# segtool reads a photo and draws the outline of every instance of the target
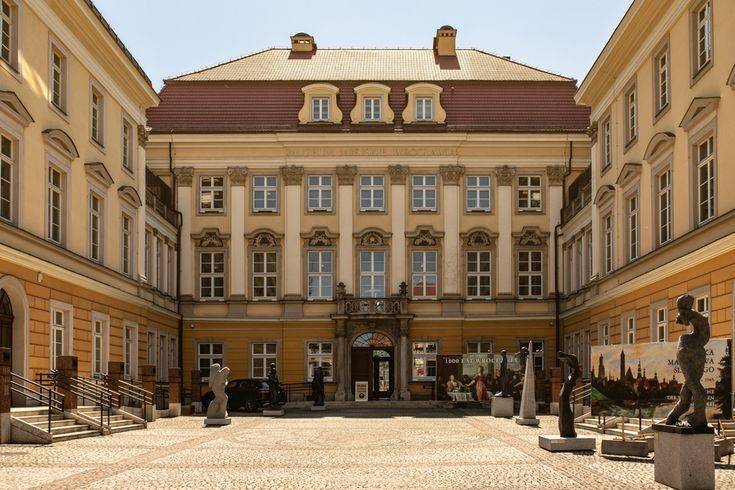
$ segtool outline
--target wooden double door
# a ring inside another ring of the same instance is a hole
[[[368,381],[369,387],[370,399],[388,399],[392,396],[394,389],[395,370],[394,365],[394,351],[393,347],[352,347],[351,357],[352,389],[358,381]]]
[[[12,355],[13,325],[13,318],[12,308],[9,297],[3,289],[0,289],[0,347],[11,349],[11,353]]]

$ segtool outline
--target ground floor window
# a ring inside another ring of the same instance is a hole
[[[492,341],[470,341],[466,343],[466,353],[471,354],[484,354],[493,353],[494,345]]]
[[[107,322],[102,319],[98,318],[93,321],[92,376],[97,378],[107,371],[107,367],[104,360],[106,347],[105,342],[107,326]]]
[[[412,346],[413,358],[412,379],[415,381],[425,381],[434,380],[436,376],[436,370],[437,342],[414,342]]]
[[[58,356],[63,355],[65,346],[64,341],[64,331],[66,327],[66,323],[67,319],[64,310],[52,309],[51,314],[51,323],[50,366],[52,370],[56,370],[56,361]]]
[[[132,325],[126,325],[124,328],[124,376],[129,379],[134,379],[137,375],[136,371],[137,349],[137,342],[135,329],[136,327]]]
[[[251,370],[252,377],[257,378],[266,378],[270,364],[277,364],[277,343],[252,343]]]
[[[224,362],[223,349],[223,343],[201,343],[198,347],[198,364],[202,381],[209,381],[210,367],[214,364],[218,364],[222,366]]]
[[[655,313],[656,317],[656,323],[655,340],[653,341],[660,342],[666,342],[667,338],[667,314],[666,308],[657,308]]]
[[[331,342],[309,342],[307,348],[308,380],[313,380],[314,369],[317,367],[322,367],[324,375],[325,381],[332,381],[333,377],[332,370],[333,362],[333,350]]]
[[[543,371],[545,367],[544,356],[544,340],[532,340],[531,351],[529,354],[529,359],[532,359],[533,365],[535,371]],[[528,339],[524,340],[519,340],[519,351],[521,347],[528,347],[529,341]]]

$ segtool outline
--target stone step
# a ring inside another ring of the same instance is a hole
[[[120,419],[116,420],[111,420],[110,422],[110,426],[113,427],[125,426],[126,425],[135,424],[135,422],[125,419]]]
[[[73,433],[84,432],[92,430],[89,426],[83,425],[68,425],[70,426],[51,427],[51,435],[64,434],[68,434]]]
[[[48,407],[13,407],[10,412],[12,416],[20,418],[22,417],[39,416],[48,416]]]
[[[99,436],[100,432],[97,430],[84,430],[80,431],[60,434],[52,434],[52,442],[60,442],[82,438]]]
[[[34,415],[28,416],[24,415],[20,416],[15,414],[10,414],[15,418],[19,419],[25,422],[30,424],[34,424],[39,422],[43,422],[48,423],[48,415]],[[59,414],[53,414],[51,418],[52,421],[64,420],[63,415]]]
[[[76,421],[73,419],[56,419],[51,421],[51,428],[58,427],[63,427],[76,425]],[[48,420],[33,422],[31,424],[45,431],[48,427]]]
[[[111,432],[114,434],[122,432],[130,431],[135,430],[140,430],[146,428],[142,424],[130,423],[125,425],[111,426]]]
[[[99,420],[100,416],[99,412],[79,412],[80,414],[90,418],[94,420]],[[122,420],[125,418],[121,415],[110,415],[109,418],[110,421]],[[105,421],[106,422],[108,418],[106,411],[103,417]]]

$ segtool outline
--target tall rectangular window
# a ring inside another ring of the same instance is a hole
[[[121,269],[123,274],[130,275],[132,274],[133,247],[133,221],[131,217],[124,213],[121,216]]]
[[[518,251],[518,295],[521,297],[540,297],[543,293],[543,253],[540,251]]]
[[[56,370],[56,361],[58,356],[64,355],[65,349],[65,333],[67,318],[67,314],[63,310],[52,308],[51,311],[51,332],[50,355],[50,366],[52,370]]]
[[[380,175],[364,175],[360,177],[360,211],[384,211],[384,176]]]
[[[163,267],[165,259],[165,254],[166,252],[164,239],[160,237],[156,239],[155,255],[156,269],[156,288],[160,291],[164,290],[164,285],[166,278],[163,273]]]
[[[132,125],[126,121],[123,121],[122,128],[122,139],[121,144],[122,148],[121,153],[122,167],[132,172],[133,168],[133,132]]]
[[[382,116],[381,115],[381,98],[366,97],[362,100],[364,100],[364,120],[369,121],[380,121]]]
[[[385,297],[385,273],[386,269],[385,258],[385,252],[379,251],[364,251],[360,253],[360,297]]]
[[[93,88],[91,92],[91,109],[90,120],[91,136],[94,141],[101,146],[105,145],[103,140],[104,134],[103,130],[104,124],[104,98],[99,91]]]
[[[626,94],[625,98],[626,116],[626,143],[629,143],[636,139],[638,134],[637,119],[638,112],[637,109],[637,90],[635,84]]]
[[[254,212],[277,212],[277,176],[253,176],[253,208]]]
[[[544,352],[545,352],[543,340],[531,340],[531,352],[529,352],[529,359],[532,360],[534,369],[536,372],[544,370]],[[528,346],[529,340],[527,339],[521,339],[519,342],[519,348],[523,346]]]
[[[413,381],[430,381],[435,379],[437,366],[436,361],[437,351],[437,342],[414,342],[412,346],[413,361],[412,378]]]
[[[252,343],[251,360],[251,373],[253,378],[266,378],[268,370],[271,364],[277,364],[277,343]]]
[[[0,135],[0,218],[8,222],[12,221],[14,209],[13,208],[14,193],[13,188],[14,184],[13,179],[15,178],[14,173],[15,168],[14,159],[14,146],[13,141],[3,135]]]
[[[93,377],[98,377],[107,372],[106,358],[108,329],[108,321],[101,318],[94,318],[93,323],[93,334],[92,357],[92,373]]]
[[[694,48],[695,58],[695,75],[711,62],[712,56],[712,10],[711,1],[707,0],[694,12],[695,20],[695,40],[696,44]]]
[[[156,332],[152,331],[148,331],[147,334],[146,353],[147,365],[156,365]]]
[[[656,177],[657,205],[657,217],[658,231],[657,236],[659,245],[667,243],[671,238],[672,215],[671,200],[672,193],[671,178],[671,170],[667,169]]]
[[[517,181],[517,207],[519,211],[541,211],[542,207],[542,185],[540,176],[518,176]]]
[[[466,342],[465,352],[469,354],[473,354],[494,353],[494,345],[492,341],[470,341],[472,342]]]
[[[612,128],[609,116],[603,123],[601,133],[602,140],[601,151],[601,170],[605,170],[612,165]]]
[[[15,69],[14,53],[15,49],[14,47],[16,32],[15,13],[14,8],[9,2],[3,0],[1,3],[0,22],[0,34],[1,38],[0,47],[0,58]]]
[[[437,297],[437,252],[433,251],[413,251],[412,254],[412,296],[415,298],[433,298]]]
[[[669,47],[667,46],[655,56],[653,65],[654,69],[654,86],[655,96],[654,100],[655,106],[655,114],[658,114],[668,106],[670,102],[670,92]]]
[[[655,333],[654,342],[666,342],[667,338],[667,312],[666,308],[662,307],[655,310]]]
[[[253,253],[253,297],[257,299],[276,299],[277,295],[277,253],[274,251],[257,251]]]
[[[491,207],[491,199],[490,176],[466,176],[466,209],[468,212],[477,211],[490,211]]]
[[[309,299],[331,299],[333,294],[333,276],[332,251],[309,251],[307,255],[308,261],[307,285],[308,295]]]
[[[224,252],[200,252],[200,299],[224,299],[225,266],[225,261]]]
[[[600,326],[600,333],[599,338],[600,336],[599,344],[603,346],[610,345],[610,327],[608,323],[605,323]]]
[[[623,336],[624,343],[629,344],[634,344],[636,340],[636,324],[635,317],[636,316],[632,315],[625,318],[623,324],[624,331]]]
[[[584,257],[583,259],[584,251],[583,242],[583,238],[580,234],[575,241],[574,251],[575,255],[575,271],[576,287],[581,288],[584,284]]]
[[[200,176],[199,213],[210,213],[219,214],[224,213],[224,176]]]
[[[124,328],[124,374],[126,378],[134,378],[137,373],[135,371],[135,367],[137,351],[135,327],[127,324]]]
[[[333,182],[332,176],[328,175],[309,175],[307,179],[308,187],[307,191],[308,197],[308,211],[331,211],[333,206],[332,186]]]
[[[314,369],[317,367],[321,367],[323,372],[325,381],[333,381],[333,374],[332,370],[333,366],[333,347],[331,342],[309,342],[307,346],[307,364],[308,368],[307,379],[312,381],[314,374]]]
[[[101,261],[102,257],[101,250],[102,252],[102,231],[103,203],[102,198],[94,192],[89,192],[89,216],[88,220],[89,230],[89,258],[95,261]]]
[[[415,119],[418,121],[433,121],[433,98],[418,97],[415,101],[416,109]]]
[[[708,294],[704,294],[696,296],[694,306],[694,310],[706,317],[708,317],[710,312],[710,299]]]
[[[698,206],[697,211],[698,223],[700,224],[714,217],[715,213],[715,166],[714,137],[711,136],[697,146],[697,200]]]
[[[146,279],[149,284],[152,282],[151,269],[151,264],[152,244],[154,239],[153,234],[148,228],[145,232],[144,243],[145,250],[144,259],[144,267],[145,271]]]
[[[613,257],[614,251],[613,247],[614,231],[614,224],[612,214],[611,212],[603,217],[603,227],[602,225],[603,233],[603,265],[605,273],[611,273],[613,269]]]
[[[52,45],[51,52],[51,74],[50,93],[51,103],[58,109],[66,114],[66,96],[67,90],[66,86],[67,72],[67,57],[56,47]]]
[[[47,195],[47,238],[57,244],[61,244],[63,235],[63,220],[65,204],[64,173],[53,167],[48,167]]]
[[[413,175],[411,180],[412,182],[412,209],[415,211],[436,211],[437,208],[436,203],[436,175]]]
[[[213,364],[218,364],[221,368],[224,364],[223,343],[202,343],[198,345],[198,365],[201,375],[202,382],[209,381],[210,369]]]
[[[167,247],[168,251],[167,262],[168,280],[168,291],[171,297],[176,297],[176,251],[173,245],[170,245]]]
[[[586,251],[586,272],[585,276],[586,278],[585,283],[589,282],[592,278],[593,272],[593,251],[592,234],[592,230],[588,229],[585,235]]]
[[[628,252],[628,259],[631,261],[637,259],[639,254],[639,207],[638,203],[639,199],[637,194],[629,197],[627,202],[628,238],[629,245]]]
[[[467,296],[470,298],[490,298],[492,294],[491,283],[491,251],[469,251],[466,253],[467,267],[467,273],[466,277],[467,285]]]
[[[314,97],[316,98],[312,98],[312,121],[329,121],[329,98]]]

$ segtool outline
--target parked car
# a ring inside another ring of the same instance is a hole
[[[227,411],[238,411],[255,412],[269,404],[270,391],[267,381],[260,379],[238,379],[229,381],[225,389],[228,399]],[[205,411],[214,398],[214,393],[209,391],[202,396],[202,405]],[[280,395],[283,403],[285,403],[285,393],[282,391]]]

